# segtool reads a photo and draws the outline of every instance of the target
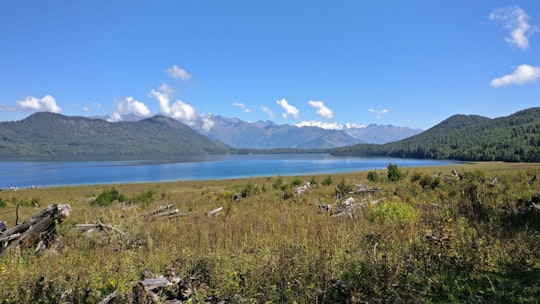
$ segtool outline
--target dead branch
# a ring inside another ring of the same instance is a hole
[[[217,216],[219,212],[223,211],[224,207],[219,207],[217,208],[212,210],[206,213],[206,214],[208,217]]]
[[[92,224],[77,224],[76,227],[87,232],[93,229],[98,229],[102,231],[106,229],[112,230],[118,233],[122,236],[126,235],[125,234],[121,229],[115,226],[111,225],[105,224],[99,219],[98,218],[98,223]]]

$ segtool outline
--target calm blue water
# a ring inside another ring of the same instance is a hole
[[[335,157],[327,154],[274,154],[272,155],[234,155],[206,156],[202,158],[180,161],[79,161],[68,162],[62,161],[0,161],[0,190],[12,187],[26,188],[32,186],[40,187],[49,186],[126,183],[167,181],[224,179],[266,176],[282,176],[339,173],[380,169],[385,169],[390,162],[401,167],[438,166],[456,164],[452,161],[419,160],[384,158]]]

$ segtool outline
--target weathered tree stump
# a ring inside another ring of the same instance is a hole
[[[36,246],[35,253],[39,253],[49,245],[56,235],[56,225],[64,221],[69,216],[71,209],[69,205],[59,205],[55,204],[49,206],[42,211],[18,225],[6,230],[0,232],[0,258],[12,251],[19,251],[31,247]]]

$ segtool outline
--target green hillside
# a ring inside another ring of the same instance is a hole
[[[333,154],[338,155],[365,156],[384,156],[410,158],[451,159],[469,161],[513,161],[540,162],[540,108],[531,108],[516,113],[510,116],[493,119],[474,115],[455,115],[426,131],[415,136],[399,141],[382,145],[357,145],[349,147],[336,149]]]
[[[147,157],[224,153],[230,152],[230,148],[199,134],[187,126],[173,119],[161,116],[156,116],[136,122],[108,122],[103,120],[80,117],[70,117],[57,114],[40,112],[36,113],[21,121],[0,123],[0,157],[113,157]]]

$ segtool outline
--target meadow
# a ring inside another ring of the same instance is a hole
[[[176,303],[419,303],[536,303],[540,297],[540,211],[536,205],[540,200],[540,164],[487,162],[447,167],[403,168],[342,174],[284,177],[280,176],[210,181],[194,181],[20,189],[16,191],[0,191],[0,218],[11,228],[51,204],[70,204],[71,216],[57,227],[55,240],[47,250],[36,256],[32,247],[0,258],[0,303],[98,303],[114,292],[116,296],[108,303],[135,303],[134,284],[151,274],[182,278],[191,282],[195,291],[186,299],[178,295]],[[350,216],[331,212],[340,202],[352,196],[357,204]],[[178,210],[178,216],[172,218],[144,216],[166,204]],[[78,228],[77,224],[99,223],[118,229],[98,229],[88,233]],[[360,184],[380,191],[351,193]],[[164,291],[154,302],[166,302],[172,291]],[[311,187],[298,195],[294,189],[310,181]],[[224,209],[213,217],[208,212],[219,207]],[[319,208],[328,205],[330,210]]]

